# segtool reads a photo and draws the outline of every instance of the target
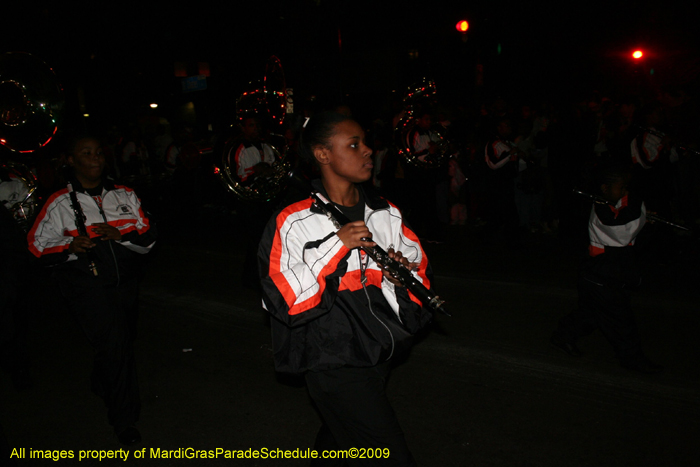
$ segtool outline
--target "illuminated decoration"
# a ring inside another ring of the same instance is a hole
[[[56,118],[63,106],[63,92],[52,69],[42,61],[30,54],[13,52],[0,55],[0,144],[14,153],[30,153],[44,146],[51,140],[57,129]]]
[[[644,54],[643,54],[642,50],[636,50],[632,53],[632,57],[637,60],[642,58]]]
[[[469,27],[469,23],[465,20],[460,20],[456,25],[456,29],[461,33],[466,33]]]
[[[248,82],[248,90],[242,93],[236,103],[236,116],[239,123],[243,122],[244,118],[255,114],[262,119],[264,125],[270,125],[278,127],[282,126],[287,112],[287,93],[285,76],[279,59],[275,56],[271,56],[268,60],[262,82]]]

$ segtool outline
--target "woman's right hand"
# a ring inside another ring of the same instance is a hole
[[[69,253],[85,253],[86,251],[95,247],[95,245],[89,237],[85,236],[78,236],[74,237],[69,247]]]
[[[348,249],[352,249],[360,247],[372,247],[377,246],[375,242],[371,241],[372,234],[367,227],[364,221],[354,221],[345,225],[336,233],[343,243]],[[369,239],[369,241],[365,241],[362,239]]]

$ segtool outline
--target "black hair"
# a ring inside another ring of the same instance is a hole
[[[312,151],[318,147],[328,148],[330,145],[329,140],[335,133],[335,126],[340,123],[348,120],[354,121],[351,117],[335,112],[323,112],[313,116],[307,123],[302,133],[300,140],[300,155],[306,162],[315,164],[316,160]]]
[[[621,180],[631,177],[631,172],[628,166],[615,163],[599,166],[595,173],[596,190],[600,191],[602,185],[610,186]]]
[[[65,148],[65,152],[66,156],[72,156],[74,153],[77,145],[81,140],[90,139],[97,141],[101,144],[101,138],[94,134],[86,132],[76,132],[71,134],[67,135]]]

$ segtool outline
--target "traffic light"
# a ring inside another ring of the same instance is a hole
[[[636,49],[636,50],[632,52],[632,58],[636,60],[640,60],[644,55],[643,51],[640,49]]]
[[[460,33],[465,34],[467,31],[469,27],[469,23],[465,20],[461,20],[456,24],[456,28]]]
[[[462,42],[466,43],[467,39],[467,31],[469,28],[469,23],[465,20],[461,20],[456,24],[456,28],[461,34],[461,38]]]

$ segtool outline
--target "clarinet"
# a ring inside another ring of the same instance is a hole
[[[75,192],[70,181],[67,184],[68,192],[71,199],[71,206],[74,212],[76,228],[80,236],[84,236],[89,237],[85,223],[86,217],[79,203]],[[95,263],[93,251],[87,249],[86,253],[88,260],[88,268],[94,276],[98,276],[98,271]]]
[[[439,311],[448,316],[452,315],[442,306],[446,302],[429,290],[400,262],[392,258],[381,247],[377,245],[373,247],[359,247],[368,255],[384,270],[397,280],[410,291],[423,303],[435,311]],[[331,204],[324,202],[310,184],[298,174],[293,171],[288,174],[289,181],[310,194],[313,200],[314,205],[324,213],[337,229],[351,221],[336,207]],[[372,241],[368,238],[363,238],[362,241]]]
[[[607,200],[602,197],[584,192],[579,190],[574,189],[573,193],[586,198],[595,203],[605,205],[615,206],[615,204]],[[646,213],[646,218],[650,220],[650,221],[662,223],[681,230],[687,231],[691,231],[691,229],[671,222],[655,214],[651,213]]]

